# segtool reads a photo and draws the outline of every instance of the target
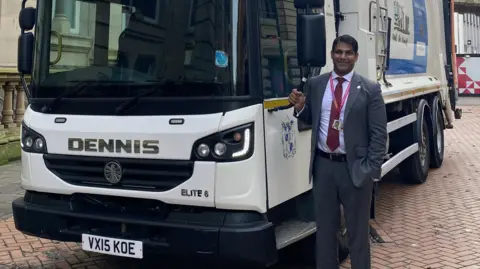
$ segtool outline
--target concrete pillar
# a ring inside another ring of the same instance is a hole
[[[25,95],[23,87],[21,84],[19,84],[15,86],[15,87],[17,94],[16,102],[15,115],[15,123],[19,128],[21,125],[24,117],[25,109]]]
[[[55,0],[55,14],[52,23],[52,29],[62,34],[66,34],[70,32],[70,27],[71,29],[70,22],[65,13],[65,0]]]
[[[12,107],[13,103],[13,92],[15,88],[15,86],[19,83],[7,82],[6,83],[1,86],[3,86],[4,94],[3,108],[2,115],[2,123],[3,127],[8,128],[16,127],[13,121],[13,111]]]

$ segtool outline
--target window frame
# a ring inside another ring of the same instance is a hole
[[[156,5],[155,18],[153,18],[153,19],[149,17],[144,15],[144,20],[153,24],[158,24],[160,20],[160,12],[163,7],[162,6],[162,5],[167,6],[171,3],[169,1],[167,2],[160,0],[154,0],[156,1]],[[134,6],[135,2],[138,1],[146,1],[144,0],[129,0],[130,5],[133,6]]]

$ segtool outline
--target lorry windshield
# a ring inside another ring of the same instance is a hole
[[[249,96],[249,91],[246,78],[248,74],[245,0],[108,0],[38,0],[37,43],[35,49],[35,66],[32,81],[34,98],[55,98],[59,96],[66,98],[128,98],[151,92],[148,96],[157,98],[222,97]]]

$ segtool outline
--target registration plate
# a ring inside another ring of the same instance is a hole
[[[105,237],[86,234],[82,234],[82,250],[93,252],[105,254],[132,258],[143,259],[143,242]]]

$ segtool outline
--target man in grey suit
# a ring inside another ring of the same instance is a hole
[[[352,71],[358,58],[358,43],[352,36],[344,35],[337,38],[333,43],[331,54],[335,70],[310,79],[306,84],[306,96],[294,89],[288,98],[295,108],[295,117],[312,126],[310,173],[310,181],[313,176],[313,192],[315,203],[315,212],[317,228],[316,237],[316,256],[317,268],[328,269],[338,268],[337,247],[337,239],[336,234],[340,226],[340,202],[343,206],[347,228],[352,269],[366,269],[371,267],[369,232],[370,206],[374,181],[381,177],[381,167],[386,150],[387,134],[387,116],[380,85]]]

